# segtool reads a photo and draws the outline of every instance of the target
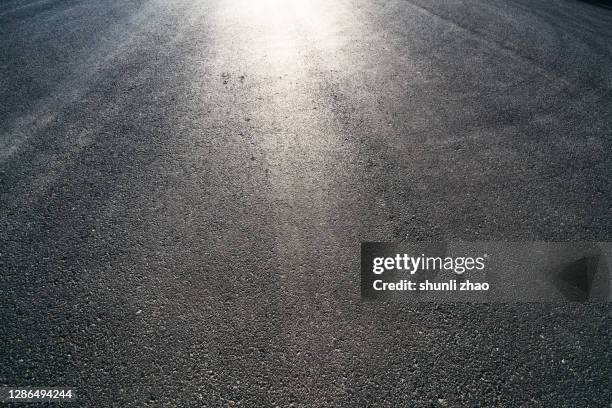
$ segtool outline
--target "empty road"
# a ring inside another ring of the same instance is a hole
[[[610,306],[573,304],[443,305],[360,301],[359,249],[361,241],[550,241],[611,240],[612,231],[612,10],[602,4],[572,0],[529,1],[337,0],[3,0],[0,9],[0,385],[75,387],[81,407],[241,406],[246,407],[608,407],[610,403]]]

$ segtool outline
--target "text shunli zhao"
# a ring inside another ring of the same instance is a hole
[[[393,257],[377,257],[373,259],[372,272],[377,275],[390,271],[399,271],[413,275],[418,272],[423,271],[446,271],[461,275],[467,271],[484,271],[487,254],[479,257],[430,257],[423,255],[415,257],[407,254],[397,254]],[[395,282],[385,282],[382,280],[373,280],[373,289],[377,291],[391,290],[410,291],[416,290],[420,291],[457,290],[461,290],[476,291],[489,289],[489,283],[474,283],[467,280],[458,283],[455,279],[444,282],[431,282],[427,280],[419,282],[415,282],[407,279],[403,279]]]

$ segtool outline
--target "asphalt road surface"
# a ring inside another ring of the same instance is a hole
[[[478,240],[610,240],[612,233],[612,10],[602,4],[572,0],[543,1],[189,0],[3,0],[0,5],[0,385],[71,386],[78,390],[79,406],[412,407],[610,407],[610,307],[606,305],[451,305],[362,302],[359,293],[359,246],[361,241]]]

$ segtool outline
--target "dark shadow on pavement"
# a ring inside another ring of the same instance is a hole
[[[612,10],[612,1],[610,0],[579,0],[579,1],[610,10]]]

